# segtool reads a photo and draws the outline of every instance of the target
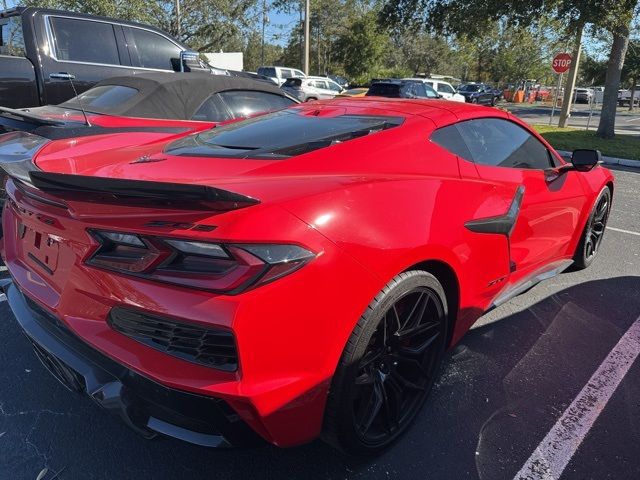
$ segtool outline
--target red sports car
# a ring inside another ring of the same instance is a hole
[[[13,279],[4,286],[12,310],[43,364],[69,389],[87,394],[144,436],[167,435],[210,446],[268,441],[279,446],[296,446],[319,436],[345,452],[364,455],[380,451],[405,431],[427,397],[446,349],[456,343],[482,313],[569,267],[584,268],[593,261],[603,237],[613,195],[613,175],[599,164],[599,152],[578,150],[568,164],[540,136],[513,116],[495,109],[436,100],[342,99],[298,106],[194,134],[139,142],[137,132],[128,133],[130,144],[145,143],[144,150],[83,138],[71,143],[22,132],[0,136],[0,161],[7,174],[3,257]]]

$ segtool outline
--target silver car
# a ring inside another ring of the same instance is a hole
[[[293,77],[287,79],[281,87],[285,92],[303,102],[314,100],[331,99],[343,91],[342,87],[332,80],[325,77]]]

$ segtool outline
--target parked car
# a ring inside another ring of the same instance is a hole
[[[489,105],[493,106],[496,102],[496,94],[490,85],[478,83],[469,83],[461,85],[458,89],[458,93],[464,96],[466,102],[469,103]]]
[[[631,94],[632,96],[631,90],[627,89],[622,89],[618,91],[618,106],[628,106],[631,101]],[[640,104],[640,85],[636,85],[635,90],[633,96],[633,101],[634,105]]]
[[[593,97],[593,91],[588,88],[576,88],[574,91],[574,99],[575,103],[590,103]]]
[[[427,98],[436,99],[441,97],[434,89],[420,80],[392,79],[373,79],[365,96],[374,96],[394,98]]]
[[[0,12],[0,106],[19,108],[61,103],[75,96],[74,87],[79,94],[92,87],[99,81],[107,78],[153,70],[172,72],[186,70],[209,70],[208,66],[199,61],[198,55],[166,33],[151,26],[103,17],[48,9],[21,7]]]
[[[320,77],[310,76],[305,78],[297,77],[288,78],[281,88],[290,95],[302,102],[323,99],[330,99],[343,92],[343,89],[337,83],[326,77]]]
[[[308,76],[300,70],[292,68],[273,66],[262,66],[257,69],[257,74],[270,78],[273,82],[281,86],[288,78],[297,77],[304,78]]]
[[[445,99],[455,101],[461,102],[465,102],[465,97],[457,93],[451,84],[445,81],[439,79],[423,78],[425,79],[417,78],[407,78],[407,80],[411,80],[422,81],[428,86],[432,88],[440,95]]]
[[[336,83],[342,88],[344,89],[348,89],[350,85],[350,81],[345,77],[340,75],[327,75],[327,77]]]
[[[200,73],[180,73],[146,72],[137,75],[111,78],[100,82],[94,87],[67,101],[57,105],[18,110],[0,107],[0,126],[9,131],[14,130],[31,131],[40,135],[65,136],[65,130],[69,130],[75,136],[107,134],[110,128],[118,129],[123,123],[132,128],[149,126],[151,130],[162,125],[198,129],[211,128],[212,124],[225,122],[287,107],[299,102],[271,83],[249,79]],[[154,122],[149,119],[167,120],[171,122]],[[207,122],[204,126],[193,122]]]
[[[357,87],[359,88],[355,88],[347,90],[342,91],[339,95],[336,96],[340,97],[364,97],[369,89],[366,87]]]
[[[281,109],[297,103],[274,84],[256,80],[198,73],[180,73],[147,72],[134,76],[116,77],[103,81],[80,95],[58,105],[19,110],[0,107],[0,132],[23,131],[54,139],[92,137],[98,142],[107,135],[114,147],[138,149],[144,150],[145,144],[157,139],[173,135],[177,132],[194,132],[210,128],[215,125],[264,112]],[[5,200],[4,183],[5,175],[3,171],[0,175],[0,208]],[[139,137],[117,135],[123,132],[140,132]],[[144,153],[140,153],[139,158],[144,159]]]
[[[569,164],[527,124],[504,112],[444,101],[392,101],[367,97],[305,104],[194,134],[179,131],[134,150],[109,141],[76,142],[17,132],[0,136],[0,167],[8,172],[2,257],[11,275],[2,280],[7,302],[42,363],[70,390],[85,393],[147,439],[162,434],[210,447],[268,442],[284,447],[311,441],[319,435],[340,450],[354,454],[377,454],[411,426],[434,384],[445,350],[455,345],[481,314],[570,266],[586,268],[599,253],[611,203],[614,176],[600,165],[598,151],[576,150]],[[49,386],[28,375],[23,380],[38,389],[42,409],[51,397]],[[143,132],[120,133],[126,144],[139,143]]]

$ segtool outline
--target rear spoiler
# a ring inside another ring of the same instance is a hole
[[[259,204],[259,200],[245,195],[205,185],[171,183],[54,173],[42,171],[33,162],[36,153],[50,140],[24,132],[17,132],[0,136],[0,167],[7,175],[16,180],[18,186],[25,184],[63,200],[80,201],[94,203],[102,203],[152,208],[163,208],[183,210],[201,210],[228,211]]]
[[[64,121],[48,119],[22,110],[18,110],[6,107],[0,107],[0,127],[3,127],[7,130],[32,131],[43,126],[61,126],[66,125]]]

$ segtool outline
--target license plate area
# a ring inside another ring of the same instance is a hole
[[[18,227],[18,236],[21,244],[24,257],[39,266],[43,270],[52,276],[58,266],[59,246],[59,242],[50,235],[39,231],[19,222]]]

